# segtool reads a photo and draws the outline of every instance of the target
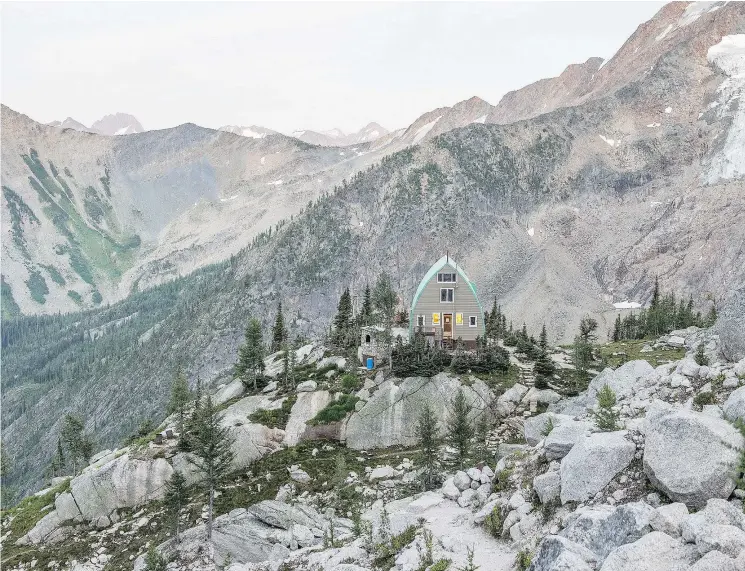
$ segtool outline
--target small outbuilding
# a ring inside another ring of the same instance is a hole
[[[377,325],[365,326],[361,328],[361,337],[357,355],[364,368],[372,369],[376,367],[379,360],[385,356],[387,347],[384,327]],[[408,338],[406,329],[394,326],[391,330],[392,343],[395,344],[399,337],[404,341]]]
[[[433,264],[420,282],[412,302],[410,313],[409,337],[418,332],[425,335],[431,343],[443,346],[451,346],[460,338],[466,348],[475,348],[477,338],[484,336],[485,328],[483,321],[484,313],[478,297],[475,284],[467,276],[464,271],[453,259],[446,255]]]

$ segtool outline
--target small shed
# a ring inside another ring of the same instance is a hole
[[[379,359],[385,356],[386,349],[385,338],[385,328],[378,325],[362,326],[361,331],[360,343],[357,353],[358,359],[363,367],[372,368],[376,367]],[[404,341],[408,341],[408,332],[405,328],[393,327],[391,331],[393,345],[399,337]]]

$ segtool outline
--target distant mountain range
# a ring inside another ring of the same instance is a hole
[[[110,136],[121,135],[125,135],[145,132],[139,121],[132,115],[124,113],[114,113],[116,114],[107,115],[96,121],[89,128],[81,123],[70,117],[62,121],[53,121],[47,125],[64,129],[73,129],[79,131],[100,134]]]

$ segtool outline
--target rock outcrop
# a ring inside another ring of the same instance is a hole
[[[727,421],[690,410],[674,409],[660,403],[648,412],[645,423],[645,447],[643,459],[645,472],[652,484],[674,501],[682,502],[691,507],[703,507],[709,498],[728,498],[735,487],[735,474],[740,454],[745,446],[743,436]]]
[[[576,501],[580,502],[590,498],[600,491],[622,470],[628,466],[633,459],[636,449],[634,443],[627,439],[625,431],[597,433],[579,440],[561,463],[561,502]]]
[[[721,351],[725,357],[730,361],[737,361],[745,358],[745,286],[732,292],[729,298],[719,312],[714,328],[719,336],[721,344]]]
[[[483,410],[489,401],[490,390],[481,380],[475,380],[471,386],[462,385],[459,379],[445,373],[441,373],[431,378],[412,377],[401,380],[392,378],[384,381],[361,409],[350,417],[346,430],[346,442],[349,447],[355,449],[370,449],[397,446],[412,446],[416,441],[415,431],[418,415],[422,407],[426,402],[432,407],[440,423],[441,428],[449,412],[452,400],[458,389],[462,389],[468,402],[473,406],[476,413]]]

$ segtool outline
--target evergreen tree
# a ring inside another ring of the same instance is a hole
[[[580,390],[582,389],[587,379],[587,371],[589,362],[591,358],[592,348],[581,336],[577,335],[574,340],[573,349],[573,363],[575,370],[575,389]]]
[[[272,331],[272,338],[271,349],[272,353],[280,351],[287,338],[287,333],[285,327],[284,319],[281,302],[279,302],[275,322]]]
[[[547,383],[549,378],[553,376],[555,372],[555,365],[547,350],[541,350],[540,354],[535,362],[533,370],[536,378],[535,387],[541,390],[549,388]]]
[[[191,415],[184,425],[183,431],[180,435],[178,445],[179,449],[183,451],[189,451],[191,448],[191,436],[195,431],[198,425],[203,403],[203,393],[201,380],[198,375],[194,395],[194,403]]]
[[[177,413],[178,423],[178,432],[183,433],[185,422],[185,413],[186,407],[191,398],[191,393],[185,375],[180,367],[174,376],[171,388],[171,395],[167,410],[169,414]]]
[[[264,351],[263,336],[261,324],[256,318],[250,319],[245,331],[244,340],[244,344],[239,348],[238,361],[234,369],[234,377],[239,378],[252,384],[255,392],[258,388],[258,379],[264,370]]]
[[[471,448],[471,441],[474,436],[474,431],[471,421],[472,406],[468,403],[465,394],[460,388],[452,402],[450,415],[448,417],[447,421],[445,438],[448,445],[455,449],[457,454],[457,463],[461,468],[464,466]]]
[[[715,305],[713,303],[708,313],[705,322],[706,327],[710,327],[714,325],[716,321],[717,317],[717,313]]]
[[[186,481],[183,475],[178,471],[174,471],[166,486],[164,501],[167,519],[168,518],[173,526],[174,537],[177,543],[180,542],[180,518],[181,512],[188,502],[188,495],[186,487]]]
[[[432,489],[436,486],[438,461],[438,452],[440,441],[439,430],[437,424],[437,419],[433,409],[427,401],[422,408],[417,419],[416,432],[416,436],[418,445],[421,450],[420,454],[423,471],[422,476],[424,489],[428,490]]]
[[[390,278],[384,271],[378,278],[373,295],[373,300],[376,311],[380,321],[385,328],[383,341],[386,347],[386,354],[389,364],[391,364],[392,334],[393,319],[398,301],[397,295],[393,289]]]
[[[596,424],[601,431],[613,431],[618,430],[618,426],[619,414],[613,408],[616,404],[616,395],[612,389],[607,384],[597,393],[598,405],[597,410],[593,413],[595,418]]]
[[[358,319],[360,326],[368,326],[373,324],[373,312],[374,312],[372,295],[371,290],[369,285],[366,285],[364,292],[362,305]]]
[[[701,366],[709,366],[709,360],[705,353],[704,342],[698,344],[698,346],[694,356],[694,359],[697,364]]]
[[[586,316],[581,319],[580,323],[580,327],[579,336],[587,343],[591,343],[597,339],[596,331],[598,327],[598,322],[594,319],[588,316]]]
[[[295,350],[291,345],[286,343],[284,346],[283,365],[283,377],[286,390],[292,390],[295,388],[296,364],[296,355]]]
[[[56,470],[54,470],[54,476],[61,476],[63,473],[65,465],[65,457],[63,449],[62,442],[61,438],[58,438],[57,446],[57,450],[54,458],[53,463],[56,467]]]
[[[332,341],[336,346],[346,348],[350,346],[350,343],[353,339],[352,331],[353,315],[352,301],[349,289],[346,287],[339,300],[336,315],[334,319],[334,325],[332,335]]]
[[[616,342],[621,340],[622,336],[622,322],[620,312],[616,318],[613,331],[612,337],[612,341]]]
[[[89,437],[84,433],[84,422],[80,417],[68,414],[65,417],[61,434],[61,439],[68,453],[68,458],[72,464],[73,475],[77,474],[78,468],[86,464],[92,455],[93,444]]]
[[[215,492],[220,486],[229,474],[234,457],[232,446],[235,439],[229,429],[221,424],[222,416],[214,407],[211,397],[207,396],[206,400],[199,410],[193,433],[190,437],[192,455],[186,457],[201,473],[203,485],[208,496],[207,540],[211,540],[214,502]]]
[[[539,339],[539,346],[543,352],[546,352],[548,348],[548,342],[547,333],[546,329],[545,324],[543,324]]]

